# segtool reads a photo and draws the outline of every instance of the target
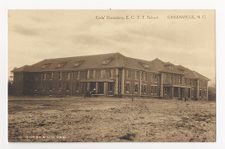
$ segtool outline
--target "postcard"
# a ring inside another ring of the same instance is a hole
[[[215,10],[156,10],[136,10],[132,9],[122,10],[77,10],[8,10],[8,24],[9,70],[8,92],[9,96],[8,103],[8,142],[14,142],[216,142],[216,79]]]

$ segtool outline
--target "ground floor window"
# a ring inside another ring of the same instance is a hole
[[[125,86],[126,92],[126,93],[130,93],[130,83],[126,83],[126,88]]]
[[[104,83],[103,82],[99,82],[98,87],[98,93],[100,94],[104,94]]]
[[[70,90],[70,86],[68,82],[66,84],[66,90]]]
[[[203,92],[201,88],[199,91],[199,96],[202,97],[203,96]]]
[[[159,87],[157,86],[151,86],[150,88],[150,92],[152,96],[159,96]]]
[[[171,95],[170,96],[171,88],[172,87],[164,87],[164,96],[166,97],[170,97]]]
[[[196,96],[196,90],[193,88],[191,88],[191,98],[195,98]]]
[[[73,93],[78,93],[79,91],[79,82],[74,83],[72,85]]]
[[[174,97],[179,97],[179,95],[178,88],[176,87],[174,87]]]
[[[142,92],[143,94],[147,94],[147,85],[142,85]]]
[[[137,92],[138,92],[138,84],[135,84],[135,86],[134,91]]]
[[[96,90],[96,82],[91,82],[90,85],[90,91]]]
[[[80,83],[81,92],[83,93],[83,94],[87,92],[87,83],[82,83],[84,82]]]
[[[109,82],[108,85],[108,93],[109,95],[113,95],[114,89],[114,83],[113,82]]]
[[[114,89],[114,83],[110,82],[108,84],[108,91],[113,91]]]

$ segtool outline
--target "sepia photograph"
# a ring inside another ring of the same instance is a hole
[[[8,142],[15,142],[216,142],[216,50],[215,19],[216,11],[209,9],[202,10],[194,9],[190,10],[144,9],[111,9],[105,10],[91,9],[81,10],[77,9],[69,10],[34,10],[8,10]]]

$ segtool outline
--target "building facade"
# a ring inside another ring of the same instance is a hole
[[[179,98],[202,99],[208,99],[208,83],[209,79],[198,73],[180,65],[176,65],[156,59],[149,61],[126,57],[119,53],[110,53],[112,54],[107,54],[87,56],[72,57],[66,58],[48,59],[29,66],[25,66],[13,70],[13,77],[14,95],[49,95],[56,96],[60,95],[67,96],[80,96],[90,91],[94,91],[96,95],[113,96],[121,97],[126,96],[154,97],[167,98]]]

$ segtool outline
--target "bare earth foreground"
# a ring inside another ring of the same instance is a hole
[[[59,142],[122,142],[126,141],[161,142],[180,141],[184,142],[189,141],[199,142],[203,141],[212,142],[216,140],[216,106],[215,102],[203,101],[188,101],[186,102],[178,100],[146,99],[135,99],[133,103],[129,98],[119,99],[121,98],[91,98],[71,97],[61,98],[39,97],[10,97],[9,102],[9,142],[15,142],[19,141],[24,142]]]

